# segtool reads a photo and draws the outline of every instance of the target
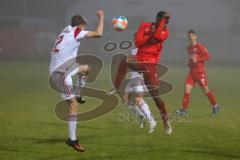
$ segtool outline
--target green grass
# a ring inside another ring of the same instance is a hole
[[[236,67],[228,67],[222,68],[212,67],[208,67],[208,76],[210,87],[216,94],[218,102],[222,107],[219,117],[211,118],[209,114],[211,110],[209,103],[198,87],[194,89],[191,100],[192,114],[192,122],[186,121],[172,122],[174,130],[173,134],[169,136],[164,134],[161,122],[159,122],[156,130],[152,135],[147,134],[147,127],[141,131],[135,122],[131,121],[120,121],[118,117],[128,111],[121,105],[115,110],[103,117],[87,122],[80,122],[78,125],[78,137],[87,150],[85,153],[77,153],[63,143],[67,137],[67,127],[66,123],[59,120],[53,114],[54,105],[59,101],[55,92],[48,88],[48,64],[44,62],[0,62],[0,95],[1,99],[0,108],[0,160],[83,160],[87,159],[94,160],[106,160],[119,159],[129,160],[133,159],[142,160],[153,160],[157,159],[168,160],[219,160],[240,159],[240,137],[240,108],[238,103],[240,90],[239,86],[240,78],[239,72],[240,68]],[[163,78],[175,85],[175,90],[168,94],[163,96],[168,106],[168,111],[171,113],[181,105],[184,79],[188,69],[181,67],[171,67],[170,71]],[[103,71],[96,84],[91,84],[108,90],[111,86],[105,76]],[[95,106],[99,102],[88,97],[88,103],[82,107],[87,109]],[[157,115],[157,111],[152,101],[149,101],[152,112]]]

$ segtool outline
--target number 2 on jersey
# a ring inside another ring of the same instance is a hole
[[[62,36],[59,36],[54,47],[53,52],[58,53],[59,52],[59,48],[58,50],[57,45],[61,43],[63,39],[64,35],[60,35]]]

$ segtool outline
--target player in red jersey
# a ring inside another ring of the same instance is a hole
[[[156,105],[160,111],[164,126],[166,134],[171,134],[172,130],[168,117],[164,102],[159,96],[160,95],[159,90],[159,79],[157,65],[159,63],[164,41],[168,38],[169,32],[167,26],[170,16],[166,11],[161,11],[157,14],[155,23],[149,22],[142,22],[135,35],[135,45],[138,49],[137,56],[130,56],[123,60],[121,62],[119,66],[116,78],[114,84],[115,90],[119,90],[122,81],[126,74],[128,67],[132,70],[137,71],[143,73],[144,78],[146,85],[148,88],[149,92],[154,100]]]
[[[214,95],[210,90],[208,86],[208,82],[206,76],[205,68],[204,65],[205,61],[209,60],[210,56],[208,51],[202,44],[197,41],[198,37],[197,33],[193,30],[189,30],[188,33],[190,44],[188,48],[187,49],[189,57],[189,61],[188,65],[190,69],[190,71],[188,75],[187,76],[185,83],[185,90],[183,100],[182,108],[177,110],[175,112],[183,115],[187,114],[188,110],[190,97],[190,93],[196,82],[197,83],[198,83],[209,100],[212,106],[212,116],[216,116],[219,110],[219,106],[218,106]]]

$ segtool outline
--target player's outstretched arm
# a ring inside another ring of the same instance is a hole
[[[87,33],[85,37],[88,38],[96,38],[101,37],[103,33],[104,23],[104,12],[102,10],[98,10],[100,11],[97,11],[97,16],[99,21],[97,27],[95,31],[91,31]]]

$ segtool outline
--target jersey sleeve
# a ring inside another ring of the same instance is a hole
[[[199,45],[198,48],[200,51],[200,53],[197,57],[197,62],[203,62],[210,59],[210,55],[208,51],[203,45]]]
[[[138,29],[137,33],[136,31],[135,39],[135,43],[136,47],[140,47],[146,43],[151,40],[152,36],[152,27],[151,23],[149,23],[143,22]]]
[[[74,32],[74,37],[76,40],[80,40],[84,38],[85,38],[86,35],[89,31],[82,30],[78,27],[77,27]]]

